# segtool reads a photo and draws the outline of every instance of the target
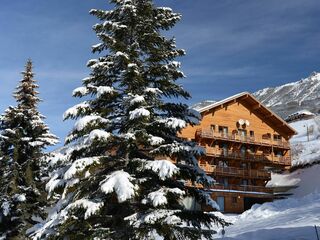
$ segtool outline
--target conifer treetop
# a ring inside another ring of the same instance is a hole
[[[36,90],[40,87],[36,84],[36,80],[34,80],[33,65],[31,59],[28,59],[25,67],[25,71],[22,72],[23,78],[20,82],[14,93],[14,98],[17,100],[18,106],[20,105],[24,107],[34,109],[36,108],[38,103],[41,101],[38,96],[39,92]]]

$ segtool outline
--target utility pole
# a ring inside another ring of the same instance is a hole
[[[317,226],[315,224],[315,229],[317,237],[317,240],[319,240],[319,234],[318,236]]]
[[[307,123],[306,125],[303,126],[307,128],[307,140],[309,143],[309,127]]]

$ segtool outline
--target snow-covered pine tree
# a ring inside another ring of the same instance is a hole
[[[194,124],[198,119],[198,115],[188,109],[187,105],[174,102],[177,97],[190,98],[189,94],[175,82],[184,76],[180,69],[180,63],[173,60],[185,54],[184,50],[175,48],[175,39],[162,36],[160,32],[171,29],[180,18],[180,15],[165,7],[155,7],[151,0],[111,0],[115,7],[112,11],[91,10],[91,14],[97,17],[102,22],[94,25],[94,29],[101,42],[93,47],[93,53],[102,54],[98,59],[89,60],[88,66],[91,70],[91,75],[83,80],[83,86],[73,90],[74,97],[85,97],[85,101],[71,108],[65,112],[64,118],[78,119],[73,129],[66,139],[66,144],[71,147],[64,151],[65,156],[57,162],[59,166],[46,186],[50,195],[60,191],[61,198],[55,207],[55,211],[47,221],[34,235],[35,239],[48,236],[54,239],[199,239],[203,236],[211,239],[213,231],[202,228],[210,229],[212,223],[224,225],[228,224],[212,214],[196,209],[189,209],[184,206],[183,199],[192,198],[200,204],[216,207],[215,203],[204,190],[193,187],[190,183],[196,183],[207,186],[213,183],[213,179],[209,177],[199,168],[196,157],[204,152],[194,144],[177,137],[177,133],[188,124]]]
[[[46,218],[43,207],[46,202],[46,193],[41,178],[41,158],[44,157],[43,149],[49,145],[54,145],[57,141],[57,137],[49,132],[49,128],[43,121],[44,117],[38,112],[37,108],[39,101],[37,90],[38,86],[33,78],[32,65],[31,60],[28,60],[24,72],[22,72],[23,77],[14,94],[17,103],[16,107],[9,107],[1,117],[0,150],[1,148],[0,173],[0,236],[4,239],[26,239],[26,230],[34,225],[39,217]]]

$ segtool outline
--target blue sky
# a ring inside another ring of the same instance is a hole
[[[204,0],[156,0],[157,5],[168,6],[183,14],[182,20],[169,34],[176,37],[178,47],[186,49],[188,55],[180,59],[187,78],[180,82],[194,97],[187,103],[191,104],[206,99],[221,99],[242,91],[253,91],[270,86],[275,86],[307,77],[312,71],[320,71],[320,28],[320,0]],[[87,60],[96,57],[90,53],[91,45],[97,43],[95,35],[91,29],[96,19],[87,13],[92,8],[110,8],[107,0],[27,0],[2,0],[0,11],[0,106],[1,113],[9,105],[15,104],[11,94],[21,77],[20,73],[23,69],[27,58],[33,58],[36,76],[40,86],[40,96],[44,101],[40,106],[40,110],[46,117],[51,130],[63,140],[74,124],[70,121],[62,122],[62,115],[65,110],[80,101],[71,97],[72,90],[81,85],[81,80],[89,74],[86,65]]]

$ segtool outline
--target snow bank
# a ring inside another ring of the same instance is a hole
[[[286,173],[288,174],[283,174],[271,173],[271,179],[266,185],[266,187],[270,187],[289,186],[297,186],[297,185],[301,180],[300,178],[296,178],[291,175],[292,174]]]
[[[222,215],[226,220],[232,222],[233,224],[225,229],[227,238],[222,239],[251,240],[249,239],[269,240],[283,239],[287,240],[292,239],[303,239],[307,240],[312,239],[316,239],[315,232],[310,231],[315,224],[319,224],[320,220],[320,193],[312,193],[300,199],[292,198],[284,200],[279,200],[271,203],[267,203],[260,205],[255,205],[249,210],[240,215]],[[281,232],[281,237],[277,234]]]

